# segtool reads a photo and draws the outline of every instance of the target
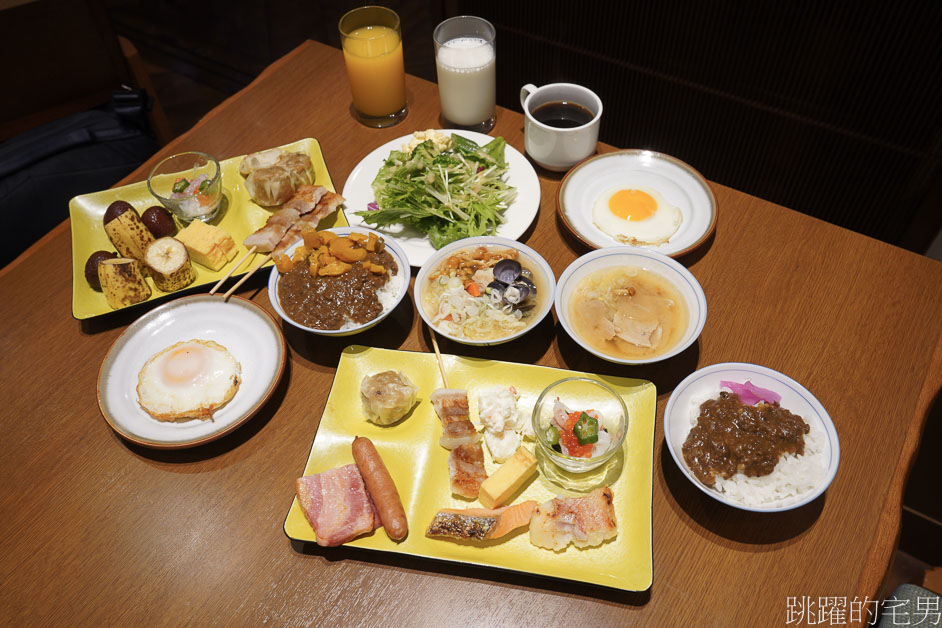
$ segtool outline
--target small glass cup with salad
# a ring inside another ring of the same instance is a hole
[[[574,473],[581,473],[593,470],[606,462],[622,448],[627,434],[628,410],[621,396],[609,386],[601,381],[585,377],[570,377],[552,383],[540,394],[533,409],[532,422],[539,448],[546,457],[563,470]]]
[[[147,179],[147,186],[152,195],[178,219],[185,224],[197,219],[205,222],[211,220],[219,210],[222,197],[221,171],[219,163],[213,156],[197,151],[190,151],[167,157],[154,167]]]

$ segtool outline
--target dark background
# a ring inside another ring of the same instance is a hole
[[[600,134],[602,141],[624,148],[645,148],[668,153],[690,163],[709,179],[911,250],[924,253],[942,223],[942,3],[933,0],[909,3],[810,2],[766,3],[725,1],[705,3],[674,2],[451,1],[386,2],[402,17],[407,72],[435,81],[431,31],[441,18],[466,13],[492,20],[498,30],[498,104],[519,111],[519,89],[524,83],[579,82],[598,92],[606,107]],[[156,53],[179,69],[228,93],[242,87],[267,65],[308,37],[339,47],[338,18],[358,2],[254,1],[235,4],[218,0],[201,4],[215,20],[178,20],[190,10],[185,2],[109,1],[105,3],[116,30],[135,42],[145,56]]]
[[[498,104],[519,111],[518,92],[523,83],[576,82],[595,90],[606,104],[599,139],[616,147],[653,149],[678,157],[714,181],[922,254],[942,228],[942,2],[931,0],[901,3],[817,2],[623,2],[539,0],[414,0],[384,2],[401,15],[407,72],[435,81],[432,28],[445,17],[469,13],[491,20],[498,30]],[[360,2],[307,0],[186,1],[176,0],[43,0],[0,10],[0,55],[8,69],[0,110],[0,147],[41,124],[104,103],[120,83],[146,88],[159,99],[150,121],[159,144],[184,131],[211,108],[249,83],[261,70],[308,38],[339,47],[338,19]],[[942,403],[935,404],[904,507],[903,548],[942,564],[938,465],[928,459],[942,444]],[[118,150],[104,177],[77,184],[35,183],[58,194],[24,207],[0,198],[0,213],[25,217],[22,228],[5,230],[1,265],[67,216],[70,196],[110,186],[147,157]],[[298,86],[298,90],[347,90],[346,84]]]

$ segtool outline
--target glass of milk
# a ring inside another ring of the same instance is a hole
[[[434,31],[437,72],[443,122],[446,126],[487,133],[495,124],[496,76],[496,30],[490,22],[481,18],[470,16],[457,16],[441,22]]]

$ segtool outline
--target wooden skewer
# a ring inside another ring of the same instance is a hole
[[[449,388],[447,378],[437,340],[436,332],[431,327],[430,329],[432,345],[435,353],[445,389]]]
[[[226,275],[218,281],[215,285],[209,292],[211,295],[216,293],[226,280],[227,281],[235,271],[249,256],[255,252],[257,248],[256,246],[251,246],[243,257],[239,259]]]
[[[224,300],[228,300],[236,290],[256,272],[260,268],[271,259],[272,253],[270,252],[264,256],[254,268],[243,276],[224,296]]]

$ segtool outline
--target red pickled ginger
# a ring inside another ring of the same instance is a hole
[[[771,404],[779,403],[781,400],[781,395],[773,391],[755,386],[748,380],[743,383],[739,383],[731,381],[720,381],[721,386],[728,389],[735,394],[737,394],[744,405],[754,405],[761,401]]]

